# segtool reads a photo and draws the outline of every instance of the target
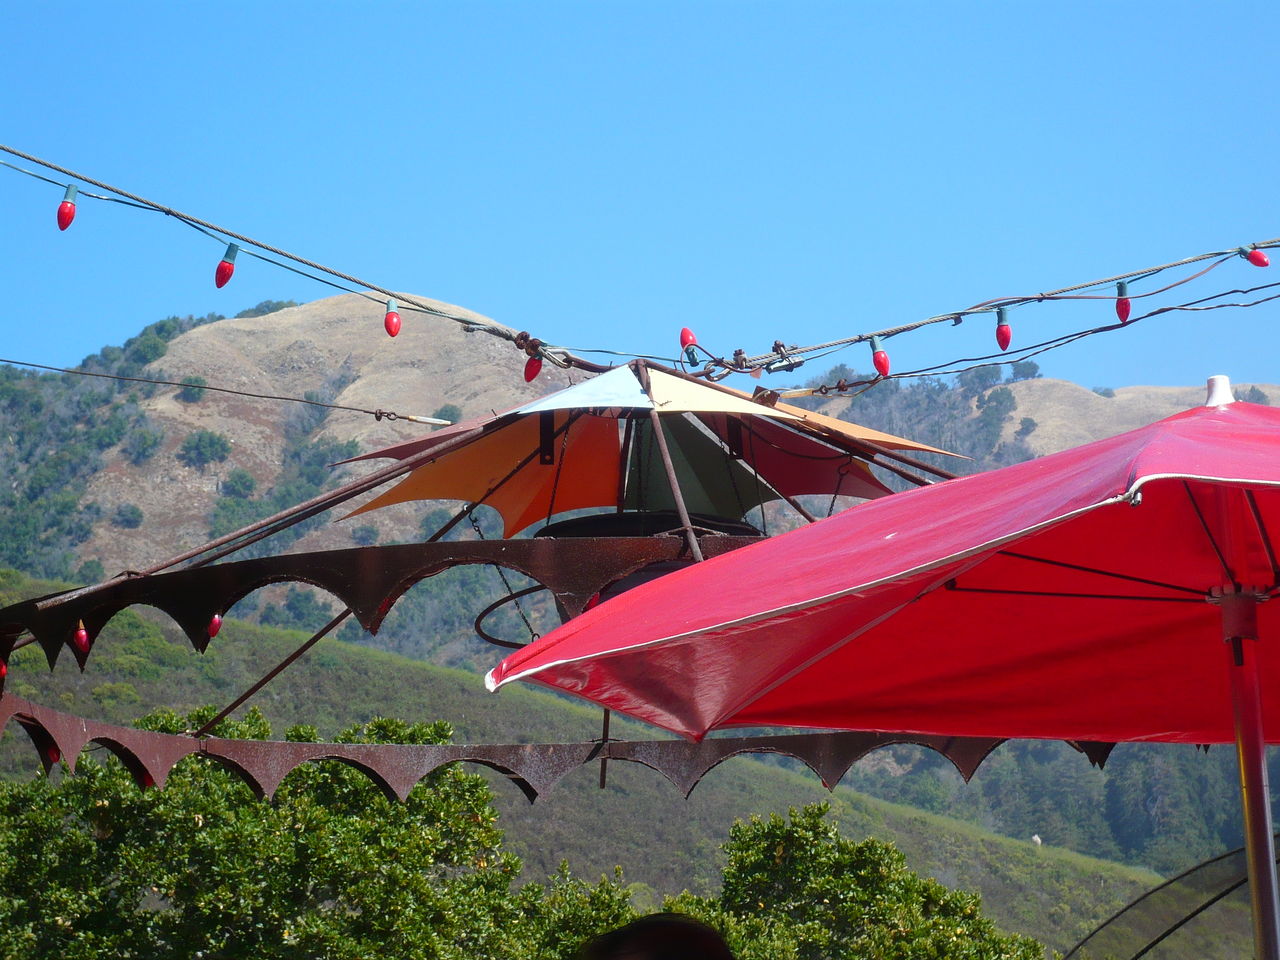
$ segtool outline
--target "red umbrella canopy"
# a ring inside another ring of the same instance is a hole
[[[724,727],[774,725],[934,734],[1114,741],[1232,742],[1234,736],[1218,591],[1240,589],[1265,599],[1276,594],[1277,568],[1272,536],[1280,529],[1280,409],[1236,403],[1192,410],[1129,433],[1004,469],[945,482],[874,501],[770,541],[709,560],[610,600],[504,660],[487,678],[492,689],[519,678],[555,687],[693,738]],[[1259,605],[1257,654],[1267,742],[1280,742],[1280,603]]]

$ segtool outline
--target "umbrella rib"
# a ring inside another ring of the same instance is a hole
[[[1091,567],[1024,554],[1012,551],[1000,551],[1000,555],[1078,571],[1121,580],[1148,585],[1191,594],[1199,597],[1203,597],[1203,591],[1192,588]]]
[[[1227,561],[1209,526],[1188,482],[1183,479],[1182,484],[1200,524],[1222,567],[1227,580],[1233,585],[1238,587],[1236,578]]]
[[[1119,595],[1044,591],[1016,590],[993,588],[965,587],[957,585],[955,579],[947,582],[946,589],[954,592],[1061,598],[1138,601],[1176,603],[1205,603],[1204,598],[1165,597],[1133,595]]]
[[[1247,875],[1210,898],[1191,912],[1177,921],[1166,930],[1148,943],[1138,952],[1132,955],[1131,960],[1136,960],[1147,955],[1150,951],[1209,908],[1245,885],[1248,881]]]
[[[1257,504],[1253,490],[1246,490],[1246,499],[1265,550],[1272,573],[1273,584],[1280,579],[1280,569],[1270,536]]]

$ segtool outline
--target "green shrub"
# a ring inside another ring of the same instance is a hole
[[[135,529],[142,524],[144,517],[143,511],[133,503],[125,503],[118,506],[111,519],[111,523],[115,526],[126,529]]]
[[[224,461],[230,454],[231,444],[228,438],[218,433],[203,429],[189,433],[176,456],[182,463],[201,471],[210,463]]]
[[[201,376],[189,376],[182,379],[183,387],[177,391],[176,397],[179,401],[190,404],[198,402],[203,398],[204,392],[203,387],[207,386],[207,381]]]

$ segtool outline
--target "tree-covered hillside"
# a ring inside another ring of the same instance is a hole
[[[32,373],[0,365],[0,442],[9,481],[0,488],[0,562],[31,574],[89,581],[111,572],[76,550],[97,529],[117,538],[143,537],[165,518],[127,501],[105,509],[84,498],[84,489],[109,452],[132,465],[170,456],[195,473],[217,471],[216,492],[199,522],[202,533],[214,536],[308,498],[333,481],[328,465],[354,453],[353,442],[327,435],[322,409],[281,410],[275,430],[284,440],[282,461],[270,478],[224,462],[228,440],[216,431],[194,429],[182,437],[161,435],[141,406],[159,390],[196,415],[206,401],[200,377],[185,377],[181,388],[62,374]],[[1170,872],[1237,843],[1239,834],[1228,750],[1213,750],[1207,756],[1179,747],[1120,747],[1104,772],[1083,770],[1079,756],[1061,744],[1010,745],[969,788],[961,785],[946,765],[929,756],[897,751],[892,760],[855,771],[854,782],[869,793],[961,817],[1021,839],[1035,834],[1056,845]],[[1025,459],[1038,424],[1017,409],[1018,383],[1038,377],[1034,362],[974,369],[954,379],[930,378],[883,382],[851,399],[835,394],[802,402],[839,416],[969,455],[972,461],[940,460],[946,468],[967,473]],[[525,584],[486,567],[464,567],[417,586],[396,605],[378,637],[368,637],[353,623],[343,627],[343,639],[436,662],[474,668],[492,665],[498,652],[475,639],[471,620],[486,603]],[[108,347],[83,361],[82,371],[163,379],[164,354],[175,337],[221,318],[169,318],[146,328],[121,347]],[[245,598],[233,614],[269,625],[316,629],[332,615],[323,597],[295,586]],[[550,625],[548,605],[534,598],[502,608],[487,625],[500,636],[519,640]],[[360,522],[335,529],[354,543],[389,542],[387,530]],[[319,517],[250,549],[259,554],[281,549],[327,520]],[[416,540],[438,527],[444,513],[424,510],[421,522],[395,532],[398,540]],[[331,369],[317,383],[317,398],[340,389],[359,370]],[[843,365],[813,379],[813,385],[861,376]],[[461,524],[451,536],[494,535],[490,518],[479,516],[479,532]],[[287,305],[267,302],[241,315],[258,315]],[[1256,387],[1247,399],[1267,401]]]
[[[657,772],[635,764],[610,763],[606,789],[598,788],[598,764],[584,766],[533,805],[501,775],[486,773],[505,835],[504,848],[524,861],[524,880],[540,880],[556,873],[560,860],[567,860],[574,874],[592,881],[621,865],[637,905],[658,905],[663,896],[687,889],[700,896],[717,897],[726,860],[719,850],[735,818],[785,816],[790,807],[826,801],[844,837],[892,841],[913,870],[951,887],[981,892],[985,913],[1007,930],[1028,933],[1059,949],[1068,946],[1104,917],[1155,882],[1155,875],[1022,840],[1005,839],[969,824],[874,799],[843,788],[829,795],[810,771],[736,757],[713,770],[687,800]],[[490,696],[474,674],[411,661],[388,653],[326,639],[251,701],[275,731],[301,724],[324,739],[383,715],[419,722],[447,720],[458,742],[534,742],[589,739],[598,733],[600,717],[596,710],[537,689],[512,689]],[[51,675],[38,647],[27,647],[12,658],[5,689],[62,710],[123,723],[163,706],[180,713],[228,702],[305,639],[305,634],[228,620],[204,656],[196,653],[166,617],[130,609],[112,619],[96,642],[84,674],[65,656]],[[0,745],[0,777],[27,783],[38,766],[30,742],[17,724],[10,724]],[[59,585],[0,571],[0,604],[54,590]],[[637,724],[614,721],[613,736],[644,739],[652,733]],[[247,789],[239,788],[245,797],[239,816],[253,813]],[[384,808],[370,786],[375,811]],[[218,798],[235,791],[219,785]]]

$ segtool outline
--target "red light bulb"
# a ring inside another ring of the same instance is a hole
[[[397,336],[401,329],[401,317],[397,310],[397,305],[394,299],[387,300],[387,311],[384,318],[384,327],[388,335],[393,338]]]
[[[80,622],[78,627],[74,635],[74,644],[76,649],[82,654],[88,653],[90,646],[90,639],[87,631],[84,626],[83,622]]]
[[[540,374],[543,364],[542,358],[534,356],[528,359],[525,364],[524,369],[524,378],[525,382],[531,382]]]
[[[73,185],[68,185],[65,192],[64,197],[57,210],[57,223],[60,230],[65,231],[72,223],[76,214],[76,200],[77,188]]]
[[[872,336],[870,342],[872,352],[873,364],[878,374],[882,377],[888,377],[890,373],[890,360],[888,354],[883,349],[878,337]]]
[[[1007,350],[1011,342],[1012,336],[1012,331],[1007,319],[1005,308],[1002,307],[997,309],[996,341],[1002,351]]]
[[[141,784],[143,790],[155,786],[155,781],[152,775],[148,772],[143,774]]]
[[[697,351],[694,349],[698,342],[696,337],[689,327],[683,327],[680,332],[680,345],[688,363],[693,364],[697,363]]]
[[[1246,258],[1248,262],[1257,267],[1268,267],[1270,262],[1266,254],[1261,249],[1253,249],[1247,253]]]
[[[1118,319],[1123,324],[1128,322],[1131,312],[1131,301],[1128,296],[1127,282],[1121,281],[1117,283],[1117,298],[1115,302],[1115,311]]]
[[[211,618],[207,628],[207,633],[210,639],[216,637],[222,626],[222,616],[216,612]]]
[[[0,681],[7,677],[8,668],[7,661],[0,660]]]
[[[55,746],[49,746],[46,751],[46,756],[50,764],[57,764],[61,758],[60,750]]]
[[[224,287],[233,275],[235,267],[235,261],[239,248],[237,244],[229,243],[223,258],[219,262],[215,271],[215,284],[218,289]]]

